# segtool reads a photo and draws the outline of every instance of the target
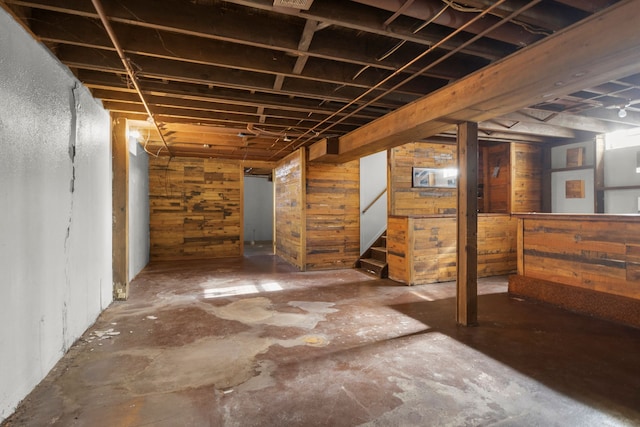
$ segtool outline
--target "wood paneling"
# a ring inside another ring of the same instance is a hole
[[[388,221],[388,235],[387,239],[389,270],[389,278],[412,285],[456,280],[456,219],[452,216],[441,216],[409,217],[391,216]],[[478,218],[478,277],[486,277],[514,272],[517,266],[516,255],[517,220],[508,215],[480,214]]]
[[[151,260],[199,259],[242,256],[242,197],[243,171],[239,161],[227,161],[215,159],[177,158],[152,158],[149,165],[150,230]]]
[[[311,270],[345,268],[351,268],[358,257],[360,248],[359,179],[359,160],[343,164],[307,163],[306,176],[306,269]]]
[[[640,299],[640,282],[638,273],[640,264],[640,217],[635,216],[585,215],[523,215],[523,235],[522,250],[523,264],[518,273],[527,277],[636,299]]]
[[[483,157],[485,168],[483,168],[484,174],[484,196],[486,199],[486,212],[491,213],[510,213],[511,174],[510,151],[510,144],[506,143],[502,143],[485,148]]]
[[[404,217],[390,216],[387,221],[387,252],[388,274],[389,278],[396,281],[411,284],[413,283],[413,259],[408,256],[411,254],[410,249],[413,245],[409,241],[409,217]]]
[[[511,143],[511,207],[510,212],[542,212],[542,183],[543,161],[543,149],[539,146],[529,144],[515,143]]]
[[[358,257],[360,248],[359,209],[359,161],[342,164],[312,163],[306,161],[304,149],[300,149],[279,162],[275,170],[276,204],[275,222],[276,226],[276,254],[295,266],[302,270],[314,270],[344,268],[351,268]]]
[[[305,259],[306,255],[305,198],[305,179],[306,171],[304,150],[302,149],[291,154],[278,163],[274,171],[275,200],[275,246],[276,254],[291,264],[303,270],[306,264]]]
[[[391,149],[389,153],[389,215],[418,215],[456,213],[456,189],[450,188],[412,188],[412,167],[451,168],[457,167],[456,160],[456,145],[421,143],[415,142]]]

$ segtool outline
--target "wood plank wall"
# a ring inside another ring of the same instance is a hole
[[[413,142],[389,150],[389,178],[388,199],[390,215],[438,214],[455,213],[457,202],[455,189],[441,188],[412,188],[412,167],[457,168],[456,157],[456,145],[451,145]]]
[[[406,216],[390,216],[387,220],[387,252],[388,274],[389,278],[396,281],[407,284],[413,284],[413,262],[411,249],[415,243],[408,238],[414,238],[413,234],[409,235],[409,218]]]
[[[344,164],[312,163],[307,163],[306,182],[306,269],[310,270],[351,268],[359,255],[360,248],[359,179],[359,161],[355,160]]]
[[[151,158],[149,165],[150,233],[150,259],[156,260],[201,259],[242,256],[243,246],[242,223],[243,219],[242,204],[243,170],[239,162],[209,159],[185,158]]]
[[[510,144],[506,143],[500,143],[498,144],[484,147],[482,151],[483,155],[484,174],[483,178],[484,188],[484,202],[483,211],[489,213],[510,213],[511,174],[510,151]]]
[[[576,287],[640,300],[640,217],[587,216],[531,215],[521,219],[523,241],[518,255],[523,258],[519,263],[519,275]]]
[[[388,219],[388,249],[389,278],[407,284],[414,285],[456,280],[456,218],[451,216],[429,217],[401,217],[395,216]],[[517,220],[509,215],[489,214],[481,214],[478,218],[478,278],[511,273],[516,270],[516,256]]]
[[[537,145],[518,143],[512,143],[511,146],[511,212],[542,212],[542,186],[543,164],[543,148]]]
[[[301,149],[291,154],[279,162],[274,171],[275,199],[275,253],[286,261],[304,271],[306,264],[306,253],[305,184],[306,164],[304,150]]]

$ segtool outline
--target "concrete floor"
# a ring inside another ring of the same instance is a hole
[[[467,328],[455,326],[455,285],[450,283],[408,287],[386,280],[377,280],[354,270],[300,273],[273,256],[265,254],[266,245],[249,246],[243,260],[151,264],[132,282],[130,300],[113,304],[4,424],[8,426],[443,426],[613,426],[640,425],[640,331],[507,297],[505,277],[480,280],[479,327]]]

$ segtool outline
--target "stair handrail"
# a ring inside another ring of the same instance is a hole
[[[384,188],[380,194],[371,202],[367,205],[367,206],[362,212],[362,214],[365,214],[381,197],[387,192],[387,188]]]

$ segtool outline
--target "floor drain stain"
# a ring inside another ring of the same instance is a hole
[[[325,337],[321,336],[306,336],[303,338],[303,342],[308,346],[321,347],[328,345],[328,341]]]

